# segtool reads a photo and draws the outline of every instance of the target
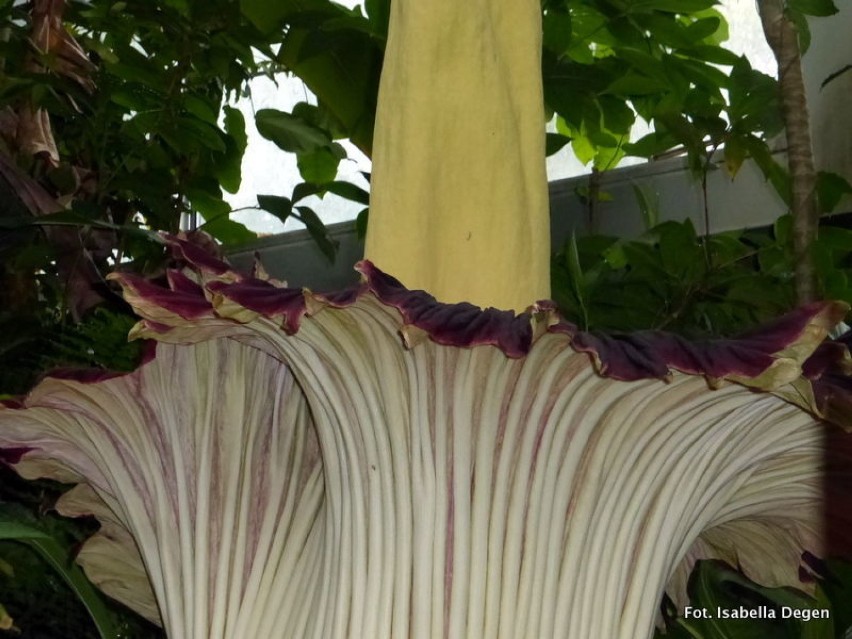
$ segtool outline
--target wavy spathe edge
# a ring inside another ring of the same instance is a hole
[[[567,335],[574,350],[587,354],[600,375],[618,380],[670,379],[673,371],[704,376],[712,388],[728,380],[763,391],[772,391],[820,417],[847,428],[852,428],[852,368],[848,340],[829,341],[826,335],[847,315],[849,304],[833,301],[815,302],[794,310],[769,324],[735,338],[692,341],[672,333],[651,330],[620,334],[582,331],[560,317],[553,302],[544,300],[531,305],[524,313],[475,306],[467,303],[443,304],[425,291],[412,290],[365,259],[354,266],[362,276],[362,284],[333,293],[315,293],[307,289],[289,288],[264,276],[240,274],[185,239],[167,238],[178,258],[193,269],[191,273],[169,270],[166,286],[158,286],[134,275],[118,273],[110,275],[124,288],[125,297],[145,319],[135,334],[162,334],[187,321],[215,318],[246,323],[260,316],[276,321],[287,334],[297,334],[304,317],[314,315],[326,307],[346,308],[368,294],[384,305],[396,309],[401,316],[400,333],[407,348],[425,339],[453,347],[494,346],[512,359],[526,356],[539,336],[549,332]]]

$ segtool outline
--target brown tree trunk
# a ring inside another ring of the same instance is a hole
[[[784,0],[758,0],[758,6],[766,39],[777,60],[781,93],[782,112],[786,130],[788,163],[791,180],[795,278],[797,301],[801,304],[814,300],[817,296],[816,274],[810,248],[817,236],[819,215],[816,192],[817,175],[814,164],[806,94],[804,85],[797,28],[785,13]]]

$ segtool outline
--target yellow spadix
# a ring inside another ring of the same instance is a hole
[[[468,301],[481,306],[521,310],[538,299],[549,298],[549,215],[544,154],[545,133],[540,61],[541,21],[539,0],[394,0],[380,91],[373,149],[373,182],[366,257],[411,288],[427,290],[443,302]]]

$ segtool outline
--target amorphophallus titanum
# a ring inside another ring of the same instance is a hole
[[[634,639],[650,634],[664,587],[682,602],[684,576],[698,557],[723,557],[768,586],[797,583],[802,550],[824,555],[822,415],[842,423],[850,417],[848,349],[821,340],[847,309],[839,303],[813,304],[748,337],[697,344],[657,332],[615,337],[582,333],[557,318],[550,304],[538,303],[521,313],[439,303],[362,262],[363,285],[333,296],[286,288],[260,277],[240,276],[187,241],[170,239],[186,268],[169,272],[167,287],[128,275],[115,275],[142,319],[133,334],[159,342],[140,369],[128,375],[60,375],[46,378],[23,402],[0,409],[0,450],[19,472],[79,484],[57,504],[67,515],[94,513],[104,525],[78,558],[101,587],[182,638],[335,637],[549,637]],[[538,38],[538,2],[434,2],[424,14],[421,2],[394,1],[376,147],[375,211],[368,251],[372,259],[418,263],[403,276],[414,282],[449,262],[454,270],[433,280],[443,300],[483,292],[475,302],[520,309],[540,295],[546,272],[541,143],[540,93],[514,90],[538,75],[528,62],[514,64]],[[498,141],[483,163],[506,164],[468,183],[469,157],[450,154],[407,164],[405,147],[442,147],[450,136],[474,136]],[[422,81],[447,75],[478,87],[471,115],[460,128],[442,119],[460,117],[458,108],[421,109],[440,94]],[[406,225],[406,201],[457,196],[464,190],[486,194],[458,210],[428,210],[428,229]],[[463,37],[476,42],[470,64],[437,43]],[[464,265],[466,243],[491,232],[492,253],[471,251],[476,263]],[[491,193],[511,194],[511,209],[491,216]],[[490,99],[516,104],[504,112],[474,111]],[[426,256],[416,253],[422,237],[433,232],[438,242]],[[380,242],[384,228],[399,223],[399,231]],[[423,66],[425,52],[434,55],[434,71]]]

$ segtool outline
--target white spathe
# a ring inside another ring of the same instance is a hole
[[[663,589],[674,573],[673,596],[682,600],[684,572],[698,556],[729,556],[724,540],[737,539],[737,557],[751,576],[772,585],[797,583],[798,555],[804,548],[819,555],[822,426],[806,413],[776,397],[729,385],[711,392],[702,378],[676,374],[670,384],[655,380],[627,383],[599,377],[586,356],[572,351],[568,335],[544,334],[525,358],[511,360],[493,347],[456,348],[426,341],[409,351],[400,346],[398,312],[367,295],[348,309],[325,308],[288,337],[274,320],[242,314],[242,324],[216,318],[186,322],[174,317],[175,331],[141,329],[164,341],[199,341],[193,345],[159,345],[156,358],[132,374],[95,383],[47,379],[27,401],[28,409],[0,409],[0,447],[31,446],[17,468],[29,476],[45,475],[87,482],[99,499],[81,489],[67,510],[74,513],[93,511],[126,529],[136,541],[169,637],[184,639],[230,639],[234,637],[424,639],[650,637]],[[131,557],[89,552],[80,556],[94,580],[116,584]],[[152,601],[126,587],[110,591],[138,609],[151,611]],[[784,520],[775,537],[764,536],[761,526]],[[240,314],[233,304],[221,313]]]

